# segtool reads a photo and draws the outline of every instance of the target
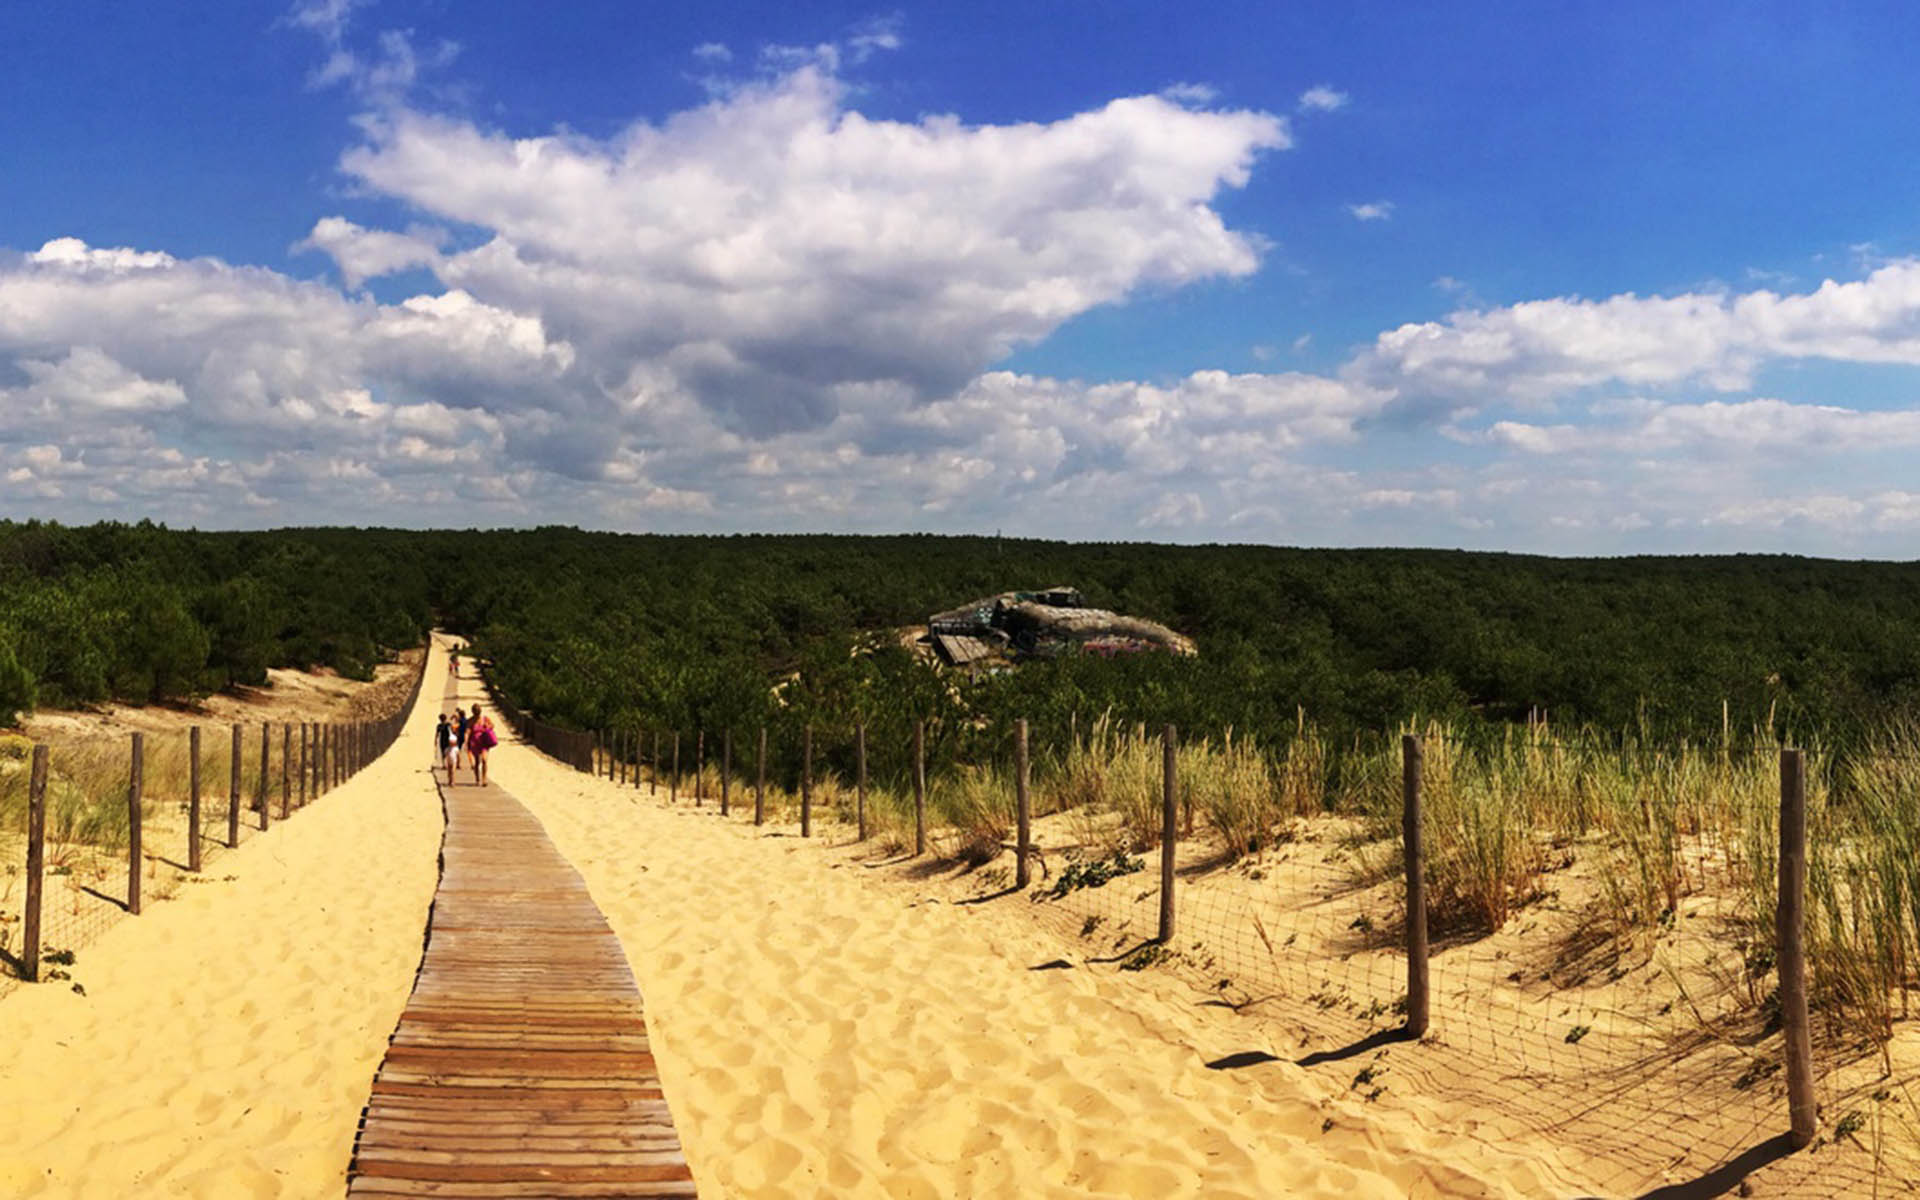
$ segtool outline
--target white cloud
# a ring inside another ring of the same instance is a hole
[[[877,52],[899,50],[904,44],[904,14],[894,12],[867,20],[855,26],[846,39],[852,61],[858,64]]]
[[[307,85],[318,90],[343,84],[365,100],[384,105],[396,103],[417,83],[423,73],[449,66],[461,50],[457,43],[441,39],[423,51],[415,47],[413,31],[392,29],[377,32],[371,48],[359,48],[350,43],[348,34],[354,9],[365,7],[370,0],[301,0],[286,14],[285,23],[313,34],[320,42],[326,56],[308,75]]]
[[[1351,204],[1346,206],[1348,213],[1356,219],[1363,222],[1382,221],[1390,219],[1395,207],[1392,202],[1383,200],[1369,203]]]
[[[1765,289],[1743,293],[1686,293],[1670,297],[1623,294],[1596,301],[1569,297],[1532,301],[1501,308],[1454,313],[1444,321],[1410,324],[1382,333],[1350,369],[1373,384],[1400,389],[1411,398],[1538,403],[1609,382],[1638,387],[1696,383],[1721,391],[1746,390],[1762,362],[1813,357],[1848,362],[1920,364],[1920,261],[1908,260],[1882,267],[1861,281],[1842,283],[1829,280],[1812,292],[1786,296]]]
[[[326,44],[336,47],[342,43],[353,10],[366,4],[369,0],[303,0],[292,7],[285,20],[291,25],[312,32]]]
[[[1627,454],[1738,452],[1833,452],[1920,445],[1920,410],[1865,411],[1826,405],[1795,404],[1768,397],[1742,401],[1675,404],[1638,401],[1603,408],[1604,421],[1592,424],[1537,425],[1508,420],[1493,422],[1484,435],[1489,441],[1538,454],[1602,453]]]
[[[365,229],[341,217],[326,217],[317,222],[309,236],[293,246],[294,251],[313,250],[325,253],[334,259],[347,286],[356,289],[366,280],[417,267],[432,267],[440,261],[445,234],[436,230],[396,233]]]
[[[1216,88],[1208,84],[1189,82],[1178,82],[1162,88],[1159,95],[1168,100],[1182,105],[1197,106],[1210,104],[1218,99],[1219,94]]]
[[[1321,84],[1308,89],[1301,94],[1298,100],[1298,106],[1301,112],[1323,112],[1334,111],[1344,107],[1349,103],[1349,97],[1347,93],[1336,90],[1329,85]]]
[[[177,260],[163,252],[143,252],[125,248],[94,249],[77,238],[64,237],[51,240],[26,257],[29,263],[78,270],[115,273],[171,267]]]
[[[20,365],[32,381],[25,387],[0,393],[0,411],[7,411],[14,422],[26,417],[19,407],[31,407],[56,422],[84,415],[136,414],[145,411],[175,408],[187,403],[184,391],[174,380],[151,380],[134,373],[93,346],[75,346],[57,363],[24,358]]]
[[[694,47],[692,54],[695,58],[705,62],[716,63],[724,63],[732,61],[733,53],[726,45],[716,42],[706,42]]]
[[[892,382],[923,396],[947,392],[1014,348],[1040,340],[1067,319],[1151,284],[1170,286],[1254,271],[1263,243],[1228,229],[1207,203],[1221,188],[1243,185],[1257,154],[1289,144],[1284,124],[1265,113],[1194,111],[1155,97],[1131,97],[1048,125],[970,126],[940,115],[911,123],[870,120],[847,108],[839,81],[809,66],[654,125],[642,123],[605,142],[560,135],[515,139],[458,121],[401,110],[372,124],[370,142],[346,154],[342,164],[359,182],[439,218],[492,230],[492,240],[436,264],[442,279],[495,306],[539,315],[607,374],[644,359],[745,430],[765,431],[826,420],[836,384]]]

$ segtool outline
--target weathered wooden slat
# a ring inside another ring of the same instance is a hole
[[[478,1112],[466,1108],[437,1105],[414,1107],[404,1101],[375,1103],[368,1108],[361,1136],[387,1125],[409,1128],[425,1126],[444,1131],[455,1128],[483,1134],[488,1129],[533,1128],[551,1133],[601,1130],[610,1128],[645,1132],[659,1126],[671,1127],[672,1118],[663,1101],[654,1102],[659,1112],[640,1106],[618,1109],[578,1109],[522,1104],[504,1105],[492,1111]]]
[[[373,1161],[358,1164],[358,1174],[383,1177],[460,1182],[517,1182],[530,1179],[564,1182],[629,1182],[690,1180],[690,1175],[684,1163],[643,1163],[538,1165],[522,1162],[465,1165],[458,1163],[396,1163]]]
[[[349,1197],[378,1196],[430,1197],[436,1200],[500,1200],[519,1197],[566,1198],[666,1198],[670,1200],[695,1196],[693,1184],[687,1181],[646,1181],[615,1183],[584,1181],[558,1181],[497,1183],[450,1182],[362,1177],[354,1181],[348,1192]]]
[[[677,1137],[670,1116],[650,1124],[639,1121],[577,1121],[562,1131],[542,1121],[514,1121],[493,1117],[482,1121],[469,1121],[454,1132],[479,1144],[486,1139],[578,1140],[601,1139],[630,1140],[647,1144]],[[444,1139],[448,1131],[443,1122],[424,1116],[408,1116],[403,1112],[388,1112],[374,1128],[371,1124],[363,1137],[391,1142],[403,1139],[420,1141]]]
[[[494,1197],[545,1196],[695,1197],[696,1191],[658,1076],[637,987],[623,951],[571,865],[554,850],[537,820],[500,788],[463,786],[441,789],[447,817],[440,881],[416,986],[372,1084],[349,1172],[349,1196]]]
[[[587,1151],[580,1151],[518,1145],[499,1149],[477,1148],[460,1139],[450,1139],[459,1144],[455,1149],[434,1149],[412,1146],[361,1145],[360,1162],[364,1168],[374,1163],[459,1168],[479,1172],[489,1168],[525,1167],[531,1172],[547,1172],[560,1168],[599,1168],[610,1172],[605,1177],[630,1178],[635,1171],[685,1169],[685,1162],[676,1142],[666,1149],[625,1149],[609,1146]],[[470,1178],[474,1175],[460,1175],[456,1178]]]

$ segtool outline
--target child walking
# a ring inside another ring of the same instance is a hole
[[[456,740],[453,727],[450,723],[448,714],[443,712],[440,716],[435,733],[437,754],[440,764],[446,771],[449,784],[453,783],[457,765]]]

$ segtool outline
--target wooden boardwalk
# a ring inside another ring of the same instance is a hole
[[[696,1193],[660,1084],[644,1026],[641,997],[621,947],[571,864],[555,850],[537,819],[499,787],[462,785],[440,788],[447,814],[440,883],[432,908],[424,957],[409,1001],[374,1082],[349,1169],[348,1196],[519,1197],[693,1197]]]

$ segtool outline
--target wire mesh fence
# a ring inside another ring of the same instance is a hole
[[[1607,1191],[1727,1187],[1763,1168],[1768,1194],[1822,1196],[1910,1190],[1920,1184],[1920,1031],[1903,1021],[1920,973],[1920,753],[1807,758],[1804,915],[1810,1018],[1812,1144],[1796,1142],[1789,1090],[1792,1014],[1781,996],[1782,762],[1799,754],[1763,737],[1739,748],[1557,739],[1540,727],[1489,740],[1421,730],[1419,784],[1410,793],[1400,740],[1380,738],[1334,755],[1304,728],[1275,751],[1223,734],[1182,740],[1168,765],[1163,731],[1097,720],[1031,755],[1030,819],[1022,836],[1013,740],[974,739],[972,753],[934,761],[904,746],[886,768],[847,780],[847,753],[869,766],[865,732],[776,731],[762,816],[847,842],[865,834],[881,861],[927,856],[974,867],[982,900],[1017,903],[1083,962],[1174,973],[1193,987],[1196,1001],[1241,1013],[1257,1053],[1222,1066],[1284,1058],[1330,1074],[1357,1100],[1410,1095],[1448,1101],[1482,1134],[1542,1134]],[[632,729],[589,734],[575,766],[679,804],[754,794],[764,729],[710,734]],[[1418,795],[1423,921],[1411,922],[1405,813]],[[1415,924],[1425,933],[1425,988],[1410,990]],[[731,772],[691,748],[716,739],[728,746]],[[1172,846],[1171,922],[1159,859]],[[1026,888],[1009,852],[1030,843]]]
[[[349,722],[196,726],[172,731],[62,739],[39,747],[15,738],[0,753],[0,849],[6,873],[0,889],[0,992],[29,980],[64,980],[77,954],[122,919],[217,870],[224,853],[261,834],[375,759],[397,737],[418,693],[425,655],[391,714]]]

